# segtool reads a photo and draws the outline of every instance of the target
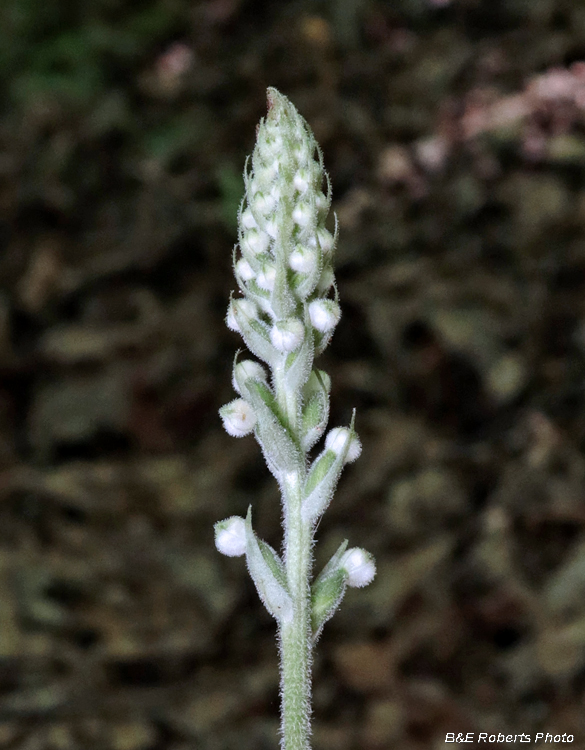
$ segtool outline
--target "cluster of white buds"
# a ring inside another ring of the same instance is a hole
[[[245,169],[246,194],[239,215],[239,241],[240,257],[235,258],[234,272],[244,299],[255,304],[258,316],[274,324],[295,316],[304,327],[303,307],[307,304],[311,306],[310,322],[314,329],[314,345],[318,352],[325,347],[340,317],[340,310],[335,300],[326,298],[334,287],[333,260],[337,231],[333,235],[325,225],[331,202],[331,189],[323,165],[322,154],[309,127],[289,101],[273,89],[268,90],[269,113],[258,127],[256,146],[251,161],[251,170]],[[282,338],[276,332],[272,338],[273,347],[280,353],[295,350],[282,347]],[[233,329],[238,330],[231,306],[227,324]]]
[[[373,580],[377,568],[371,555],[358,547],[348,550],[345,541],[309,588],[313,537],[319,521],[331,500],[345,464],[355,461],[361,453],[361,443],[354,429],[354,415],[349,426],[332,428],[326,435],[331,382],[326,373],[314,367],[314,358],[326,348],[341,316],[332,268],[338,228],[332,233],[325,226],[331,203],[331,190],[319,147],[308,125],[287,98],[269,88],[267,117],[260,122],[250,168],[247,163],[244,175],[246,192],[239,214],[239,250],[234,251],[234,274],[242,296],[230,300],[226,321],[228,328],[240,334],[250,352],[266,365],[247,359],[234,362],[232,384],[239,397],[219,409],[227,433],[239,437],[254,433],[269,467],[279,484],[282,493],[285,548],[282,557],[253,532],[250,508],[246,520],[235,515],[215,525],[216,549],[229,556],[245,555],[248,569],[265,606],[279,623],[284,661],[289,666],[283,667],[284,734],[286,747],[307,747],[308,717],[287,719],[287,703],[296,708],[307,705],[310,685],[305,669],[310,660],[307,653],[345,594],[346,587],[363,587]],[[320,454],[311,460],[308,453],[326,433],[325,444]],[[289,699],[288,679],[301,693]],[[307,628],[313,628],[311,645],[306,638]]]

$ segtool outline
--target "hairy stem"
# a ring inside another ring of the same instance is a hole
[[[279,632],[281,652],[281,691],[282,695],[281,722],[282,748],[286,750],[305,750],[309,749],[311,690],[311,673],[310,604],[309,577],[311,564],[310,555],[310,532],[300,520],[300,496],[295,508],[289,507],[289,521],[285,534],[285,563],[288,582],[293,599],[294,613],[292,623],[281,624]]]
[[[311,571],[311,526],[304,523],[301,516],[302,488],[304,473],[296,472],[287,476],[283,490],[284,516],[284,563],[290,593],[293,599],[293,620],[289,623],[283,623],[279,626],[281,691],[281,733],[283,750],[309,750],[311,698],[311,606],[309,578]],[[275,368],[274,386],[279,406],[292,430],[297,431],[299,397],[285,388],[283,368]]]

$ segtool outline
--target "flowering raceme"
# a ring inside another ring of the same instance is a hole
[[[218,550],[228,556],[246,555],[247,566],[263,604],[277,621],[281,655],[282,737],[284,750],[308,750],[310,733],[311,653],[325,623],[339,606],[347,586],[365,586],[375,577],[373,556],[358,548],[348,550],[345,541],[310,586],[313,540],[316,526],[331,500],[344,465],[357,459],[362,447],[352,424],[328,431],[323,451],[311,461],[308,453],[326,432],[329,410],[330,379],[326,373],[313,366],[314,358],[324,350],[342,316],[332,267],[337,236],[325,227],[331,203],[331,190],[322,155],[310,128],[288,99],[274,89],[268,89],[268,116],[259,123],[255,149],[244,173],[246,193],[239,214],[239,252],[234,253],[234,274],[242,296],[231,299],[225,321],[229,329],[240,334],[249,350],[269,368],[271,378],[260,363],[248,359],[234,362],[232,384],[239,397],[219,410],[226,431],[237,438],[253,433],[282,492],[284,543],[282,556],[253,532],[251,508],[245,519],[235,515],[215,525],[215,539]]]

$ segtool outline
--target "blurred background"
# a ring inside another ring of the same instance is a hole
[[[354,406],[364,454],[348,469],[318,531],[317,570],[345,537],[375,553],[380,573],[368,590],[351,591],[319,641],[314,666],[314,750],[433,750],[444,747],[446,732],[534,733],[574,734],[573,747],[585,748],[585,395],[585,4],[571,0],[151,0],[2,0],[0,24],[0,748],[27,750],[273,750],[278,744],[278,674],[274,624],[259,602],[242,560],[225,559],[214,550],[212,523],[254,505],[257,532],[277,548],[281,545],[278,491],[252,438],[236,441],[223,432],[216,410],[232,397],[231,364],[240,340],[224,326],[243,170],[271,84],[288,96],[308,121],[323,149],[340,225],[337,277],[344,316],[320,364],[333,378],[331,425],[345,424]]]

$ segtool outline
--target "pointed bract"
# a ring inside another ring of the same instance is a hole
[[[328,374],[321,370],[313,370],[310,375],[306,384],[303,389],[304,405],[302,413],[302,424],[301,445],[304,451],[308,452],[321,437],[326,429],[329,413],[329,402],[330,380]]]
[[[303,459],[299,448],[291,437],[290,432],[281,422],[274,396],[266,384],[250,378],[242,386],[243,390],[251,404],[257,416],[256,435],[261,446],[268,465],[277,480],[281,481],[284,474],[301,470],[303,466]]]
[[[283,577],[279,571],[281,567],[275,551],[262,541],[262,547],[252,528],[251,505],[246,516],[246,558],[248,569],[261,599],[269,613],[280,622],[285,623],[292,619],[293,611],[292,599],[285,587]]]
[[[326,509],[330,502],[336,487],[345,462],[351,441],[347,439],[338,452],[327,448],[314,460],[303,489],[302,514],[303,521],[314,523]],[[355,416],[354,414],[349,430],[350,435],[354,434],[353,427]]]
[[[311,587],[313,644],[317,641],[326,622],[333,616],[344,596],[347,584],[347,572],[339,565],[349,542],[345,539],[324,568]]]

